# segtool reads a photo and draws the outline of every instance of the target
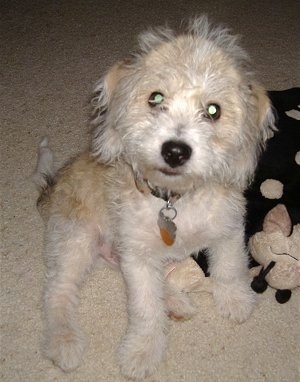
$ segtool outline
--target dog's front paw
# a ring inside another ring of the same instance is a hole
[[[151,333],[147,334],[138,334],[128,332],[119,348],[118,356],[122,374],[127,377],[134,380],[142,380],[146,377],[154,373],[159,363],[161,362],[165,348],[165,336],[162,332],[160,335]]]
[[[54,334],[48,335],[45,351],[46,356],[54,362],[58,366],[64,371],[68,372],[73,370],[77,368],[81,362],[82,357],[86,344],[83,334],[81,332],[68,329],[64,329]]]
[[[250,287],[251,286],[244,283],[236,283],[230,284],[216,283],[214,287],[213,293],[215,302],[222,316],[228,318],[232,319],[237,322],[241,323],[248,319],[252,312],[254,308],[256,300],[256,296]]]

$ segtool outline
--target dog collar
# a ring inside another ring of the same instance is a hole
[[[150,193],[154,196],[163,200],[168,203],[172,205],[179,199],[181,198],[181,194],[177,193],[177,192],[156,186],[154,186],[146,179],[140,178],[137,174],[135,177],[135,183],[137,188],[141,193],[146,194]]]
[[[165,188],[161,188],[157,186],[152,186],[148,180],[142,179],[135,175],[135,181],[137,189],[141,192],[145,194],[150,193],[154,196],[163,200],[166,202],[165,206],[160,209],[158,216],[157,222],[159,229],[161,238],[166,245],[170,246],[174,244],[176,236],[177,227],[173,220],[177,217],[177,211],[173,204],[181,197],[181,194],[172,191]]]

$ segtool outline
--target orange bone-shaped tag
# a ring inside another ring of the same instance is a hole
[[[162,209],[159,214],[158,220],[157,222],[160,230],[160,234],[163,241],[166,245],[170,246],[174,244],[176,236],[176,232],[177,228],[175,223],[169,217],[164,215]]]

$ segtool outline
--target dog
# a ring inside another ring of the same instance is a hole
[[[114,65],[98,83],[93,100],[94,115],[90,149],[58,170],[54,169],[52,152],[45,138],[40,145],[35,180],[41,190],[37,205],[46,223],[44,254],[47,270],[44,298],[45,330],[45,351],[48,357],[64,371],[75,369],[80,363],[85,347],[85,339],[76,321],[79,287],[97,260],[120,268],[123,276],[128,299],[128,328],[117,352],[122,375],[139,381],[155,372],[164,355],[168,317],[190,318],[195,310],[187,295],[174,290],[165,282],[164,269],[167,264],[185,259],[200,249],[209,248],[209,269],[213,284],[213,299],[222,316],[241,322],[249,317],[255,306],[255,301],[247,271],[248,255],[244,240],[245,201],[243,194],[253,175],[260,152],[275,128],[272,108],[265,91],[256,81],[246,53],[229,29],[211,25],[206,16],[191,20],[182,32],[177,33],[167,27],[152,29],[140,35],[138,48],[127,58]]]

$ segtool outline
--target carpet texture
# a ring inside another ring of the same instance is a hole
[[[71,374],[64,374],[41,356],[41,332],[42,328],[41,299],[44,269],[42,257],[43,224],[35,208],[37,193],[30,179],[36,160],[36,149],[41,137],[48,135],[59,163],[87,146],[89,109],[88,101],[94,84],[104,71],[117,60],[123,58],[134,44],[133,40],[136,34],[148,26],[162,24],[167,20],[171,26],[176,25],[181,19],[205,12],[218,22],[226,23],[243,36],[243,44],[250,53],[259,78],[268,89],[279,90],[300,85],[299,16],[299,2],[286,0],[261,1],[225,0],[210,2],[202,0],[110,1],[91,0],[15,1],[1,0],[0,5],[0,49],[1,193],[1,336],[0,381],[61,382],[97,381],[118,382],[122,381],[115,358],[115,350],[126,327],[126,301],[122,279],[119,274],[109,270],[95,270],[81,290],[80,320],[90,342],[82,366]],[[274,291],[270,289],[258,298],[258,305],[254,313],[246,323],[239,325],[219,317],[210,294],[196,293],[192,296],[200,312],[193,320],[182,323],[170,322],[168,350],[163,364],[149,382],[185,381],[190,382],[294,382],[299,381],[299,287],[288,303],[281,305],[274,300]]]

